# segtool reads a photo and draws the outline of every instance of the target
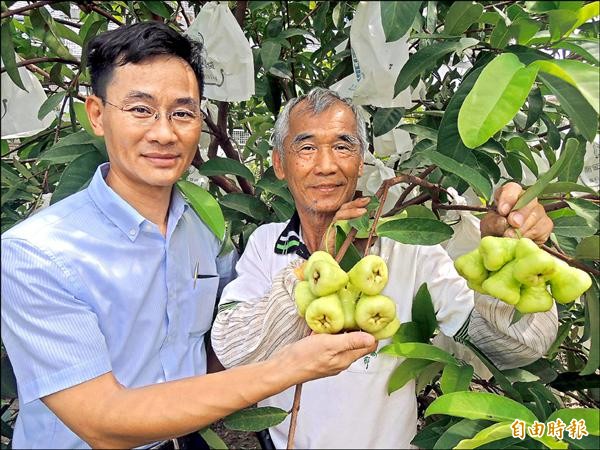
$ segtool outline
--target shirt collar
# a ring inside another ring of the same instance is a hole
[[[310,257],[310,253],[308,249],[301,239],[300,226],[300,219],[296,210],[293,215],[275,243],[274,252],[277,254],[284,254],[295,253],[306,260]]]
[[[87,189],[91,198],[101,212],[123,232],[131,241],[135,241],[144,222],[150,222],[106,184],[105,178],[108,173],[110,167],[110,163],[104,163],[98,167]],[[188,206],[181,194],[177,189],[173,189],[169,210],[169,224],[176,224]]]

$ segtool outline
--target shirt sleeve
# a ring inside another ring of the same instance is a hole
[[[88,304],[79,299],[77,294],[81,287],[77,279],[56,256],[40,249],[21,239],[2,239],[2,277],[1,290],[2,312],[2,339],[11,361],[18,384],[19,400],[24,404],[53,393],[81,383],[111,371],[111,364],[105,340],[98,324],[97,316]]]
[[[295,260],[274,277],[270,291],[260,298],[249,299],[246,297],[245,301],[236,301],[230,297],[220,308],[213,326],[211,336],[213,350],[225,368],[231,367],[267,359],[272,354],[283,346],[296,341],[308,335],[310,331],[305,322],[297,313],[292,294],[297,281],[293,269],[300,264],[303,260]],[[251,277],[245,271],[242,275],[246,283],[251,283]]]

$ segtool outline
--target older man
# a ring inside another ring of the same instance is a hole
[[[309,94],[292,100],[281,113],[275,125],[273,163],[278,178],[287,180],[297,211],[288,222],[263,225],[254,232],[237,266],[238,278],[225,287],[221,301],[220,310],[213,327],[212,340],[216,354],[226,367],[262,360],[283,345],[301,338],[311,331],[297,314],[292,294],[297,279],[292,270],[313,252],[323,247],[323,237],[331,221],[354,218],[366,212],[367,198],[352,199],[363,165],[362,155],[366,147],[365,129],[356,108],[329,90],[314,89]],[[474,303],[474,294],[455,270],[451,260],[440,246],[405,245],[382,237],[369,249],[370,253],[382,256],[389,266],[389,281],[383,293],[395,299],[400,322],[410,321],[412,300],[421,284],[427,282],[441,331],[447,336],[464,338],[468,331],[470,340],[489,352],[498,364],[504,367],[515,367],[539,358],[552,343],[557,331],[556,310],[534,315],[508,329],[512,307],[489,297],[480,297]],[[334,377],[308,383],[304,386],[295,444],[299,448],[408,448],[416,430],[417,408],[413,382],[390,395],[386,394],[390,372],[399,364],[396,358],[374,354],[352,364],[347,370]],[[510,236],[518,227],[523,235],[538,241],[546,240],[553,225],[536,200],[517,212],[509,213],[522,189],[517,184],[510,184],[495,193],[500,214],[491,214],[484,220],[482,229]],[[292,404],[293,392],[288,390],[261,403],[289,410]],[[288,420],[270,430],[276,448],[284,448],[287,439]]]
[[[154,448],[208,449],[206,444],[195,431],[228,414],[303,381],[335,374],[376,347],[373,337],[361,332],[346,336],[311,336],[264,362],[226,372],[207,375],[207,355],[203,340],[210,327],[218,287],[232,276],[232,257],[219,257],[219,243],[173,187],[194,157],[201,131],[200,99],[203,85],[199,49],[165,24],[151,22],[127,26],[100,35],[89,43],[89,58],[94,95],[87,98],[86,108],[94,131],[105,138],[110,163],[100,166],[87,188],[26,220],[2,235],[2,338],[12,362],[18,384],[20,410],[15,429],[13,448],[125,448],[154,443]]]

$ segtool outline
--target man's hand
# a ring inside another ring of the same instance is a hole
[[[367,212],[366,206],[370,203],[370,197],[361,197],[343,204],[337,212],[332,220],[332,224],[340,220],[351,220],[361,216]],[[332,226],[330,230],[324,235],[321,244],[320,249],[333,253],[335,248],[336,236],[336,231],[335,226]]]
[[[334,335],[324,334],[312,334],[292,344],[285,346],[274,356],[283,360],[281,366],[290,369],[292,377],[300,377],[297,382],[304,382],[319,378],[336,375],[358,359],[376,350],[377,343],[374,337],[367,333],[359,331]]]
[[[497,212],[490,212],[481,220],[480,227],[482,237],[490,235],[494,236],[517,237],[516,229],[518,230],[521,236],[529,238],[539,244],[543,244],[548,238],[553,228],[553,222],[547,215],[542,205],[535,199],[519,210],[512,210],[523,191],[520,185],[511,182],[496,190],[494,194],[494,202],[497,208]]]

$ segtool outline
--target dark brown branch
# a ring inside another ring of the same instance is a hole
[[[52,81],[52,83],[56,84],[63,89],[67,90],[67,86],[63,83],[58,83],[54,80],[52,80],[49,73],[38,67],[32,64],[30,64],[25,67],[32,72],[36,73],[42,76],[46,79]],[[85,103],[86,97],[77,92],[72,95]]]
[[[406,199],[409,194],[417,185],[416,183],[411,183],[403,192],[394,206],[395,207],[400,206]],[[418,178],[424,178],[430,174],[438,166],[432,165],[428,167],[425,170],[416,176],[418,176]]]
[[[290,450],[294,448],[294,440],[296,428],[297,416],[299,410],[302,388],[302,383],[296,385],[295,390],[293,404],[291,414],[290,426],[288,435],[287,446],[286,448]]]
[[[16,63],[16,68],[32,64],[36,64],[48,62],[56,62],[76,65],[80,65],[80,61],[57,57],[38,57],[27,60],[24,60]],[[6,67],[3,67],[0,71],[0,73],[4,73],[6,71]]]
[[[600,271],[590,267],[580,262],[575,259],[561,253],[560,253],[553,249],[545,245],[541,245],[541,248],[552,255],[561,260],[572,266],[580,269],[584,271],[592,274],[596,276],[600,276]]]
[[[124,23],[117,19],[111,14],[105,10],[94,4],[89,4],[90,9],[96,12],[114,23],[115,23],[120,26],[124,26]]]
[[[34,9],[37,9],[53,2],[50,0],[42,0],[22,7],[11,10],[10,9],[0,14],[0,18],[2,19]]]

